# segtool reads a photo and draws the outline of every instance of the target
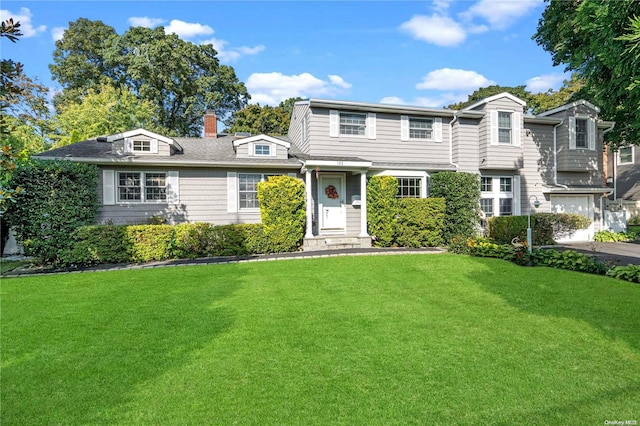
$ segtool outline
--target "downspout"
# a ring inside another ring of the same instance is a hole
[[[604,230],[604,214],[605,216],[604,209],[604,198],[607,197],[613,193],[614,193],[614,191],[610,191],[602,194],[600,198],[600,230]]]
[[[553,180],[554,186],[560,187],[568,189],[568,186],[559,184],[558,182],[557,169],[557,128],[563,124],[564,120],[560,120],[562,121],[554,127],[553,130],[553,172],[554,173]]]
[[[459,165],[453,162],[453,146],[452,131],[453,125],[456,120],[458,120],[458,113],[454,111],[454,118],[450,121],[449,126],[449,142],[450,146],[449,159],[449,163],[454,166],[455,166],[457,172]]]

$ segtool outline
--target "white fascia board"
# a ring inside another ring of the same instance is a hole
[[[507,98],[519,104],[524,107],[527,103],[525,101],[507,92],[504,92],[499,94],[488,97],[477,102],[462,109],[464,111],[470,110],[476,107],[489,102],[506,97]]]
[[[244,168],[261,168],[265,169],[272,168],[281,168],[300,169],[300,163],[285,162],[287,163],[272,162],[268,163],[244,162],[186,161],[175,162],[173,161],[159,161],[155,160],[151,161],[135,161],[132,159],[113,159],[80,157],[49,157],[39,156],[34,158],[45,160],[61,160],[100,165],[133,165],[137,167],[144,167],[148,166],[159,167],[172,167],[176,168],[187,167]]]
[[[314,167],[331,167],[354,168],[368,168],[372,166],[372,162],[368,161],[351,161],[329,160],[305,160],[304,164],[307,168]]]
[[[585,100],[580,100],[575,102],[563,105],[554,109],[538,114],[538,116],[545,116],[550,115],[576,107],[582,105],[586,106],[594,110],[598,113],[600,112],[600,108],[596,106]]]
[[[180,151],[182,151],[182,147],[173,139],[153,132],[147,130],[143,128],[139,128],[137,129],[131,130],[117,134],[108,136],[107,139],[108,142],[112,142],[123,139],[142,135],[150,138],[155,139],[176,147]]]
[[[375,172],[374,175],[384,176],[405,177],[425,177],[429,174],[425,171],[421,170],[393,169],[395,170],[384,169],[386,170],[380,170]]]
[[[524,115],[524,122],[526,123],[539,124],[546,124],[553,125],[560,124],[563,120],[559,118],[548,117],[544,117],[528,115]]]
[[[319,99],[310,99],[309,103],[311,107],[325,108],[332,109],[354,111],[402,114],[420,116],[430,116],[453,117],[456,111],[448,109],[432,108],[413,106],[409,106],[389,104],[382,104],[346,101],[342,101]]]
[[[266,135],[261,134],[244,138],[237,139],[233,141],[233,146],[236,147],[247,143],[251,143],[260,141],[264,141],[282,146],[289,150],[291,143],[283,140]]]

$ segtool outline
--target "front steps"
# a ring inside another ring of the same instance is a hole
[[[371,236],[364,237],[337,235],[326,235],[324,236],[316,236],[309,238],[304,238],[303,247],[303,251],[315,251],[330,250],[350,248],[371,248]]]

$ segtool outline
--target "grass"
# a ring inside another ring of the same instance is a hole
[[[2,259],[0,262],[0,274],[11,271],[12,270],[22,266],[28,265],[29,263],[28,261],[16,260],[6,260]]]
[[[1,297],[2,329],[2,388],[0,417],[3,425],[76,424],[385,424],[604,424],[605,420],[638,419],[640,406],[640,286],[604,277],[544,268],[523,268],[501,260],[444,255],[404,255],[396,256],[349,257],[59,275],[2,280]]]

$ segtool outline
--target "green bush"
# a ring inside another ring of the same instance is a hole
[[[431,176],[430,193],[431,197],[446,199],[446,205],[443,236],[446,242],[450,242],[455,237],[463,236],[466,237],[472,237],[476,236],[479,222],[479,210],[480,188],[479,177],[474,174],[458,172],[440,172]]]
[[[174,232],[173,239],[170,250],[172,257],[184,259],[190,259],[211,256],[214,250],[216,236],[215,233],[215,226],[209,223],[185,223],[174,226]]]
[[[258,183],[258,197],[265,240],[269,245],[268,252],[289,252],[299,250],[302,244],[306,219],[305,200],[305,187],[303,182],[299,179],[287,176],[270,176],[267,181]]]
[[[595,274],[604,275],[607,271],[607,266],[595,257],[572,250],[559,251],[551,249],[546,249],[542,250],[534,250],[532,258],[534,266],[545,266]]]
[[[487,236],[498,244],[510,244],[513,239],[517,238],[521,241],[527,241],[528,216],[501,216],[499,217],[491,217],[487,219]],[[540,228],[536,226],[533,216],[531,219],[532,229],[536,231],[540,231]],[[540,244],[537,239],[537,235],[532,235],[532,237],[534,244]]]
[[[640,216],[633,216],[627,220],[627,225],[638,226],[640,226]]]
[[[66,266],[75,265],[88,265],[112,263],[125,263],[130,261],[130,255],[129,244],[127,239],[126,226],[122,225],[98,225],[96,226],[85,226],[77,228],[71,235],[71,247],[63,249],[59,257],[59,263]]]
[[[164,260],[172,258],[171,248],[173,244],[174,230],[174,226],[170,225],[131,225],[126,228],[126,238],[128,243],[129,255],[132,262],[146,262],[160,260]]]
[[[404,247],[433,247],[441,245],[443,241],[442,235],[443,231],[445,208],[445,200],[442,198],[404,198],[398,200],[398,216],[396,227],[395,239],[398,245]]]
[[[476,238],[474,239],[468,239],[467,243],[468,251],[472,256],[501,258],[499,259],[507,260],[522,265],[528,264],[530,260],[530,256],[526,247],[521,245],[516,247],[512,244],[497,244],[489,239],[487,238]]]
[[[73,231],[81,226],[92,224],[97,214],[98,204],[97,184],[98,180],[98,171],[95,166],[67,161],[56,161],[34,160],[20,166],[13,174],[10,183],[10,187],[23,187],[23,191],[14,195],[15,203],[9,203],[5,217],[9,225],[15,230],[18,241],[22,243],[26,255],[34,257],[37,263],[46,264],[54,264],[58,262],[60,253],[69,248]]]
[[[637,239],[640,234],[633,232],[615,232],[604,230],[595,233],[594,237],[594,241],[599,242],[624,242],[633,241]]]
[[[398,189],[398,183],[396,178],[392,176],[373,176],[368,180],[367,187],[367,213],[368,233],[373,236],[375,246],[382,247],[388,247],[393,245],[396,227],[396,223],[398,214],[398,201],[397,197]]]
[[[606,275],[614,278],[623,280],[635,283],[640,283],[640,265],[629,265],[625,266],[618,266],[611,268],[607,271]]]
[[[574,232],[578,229],[587,228],[590,224],[590,220],[583,216],[577,214],[561,213],[537,213],[531,216],[532,239],[533,245],[548,245],[555,244],[555,239],[568,235]],[[527,241],[528,216],[504,216],[502,217],[493,217],[488,219],[487,226],[488,237],[500,244],[508,244],[516,237],[521,241]]]

